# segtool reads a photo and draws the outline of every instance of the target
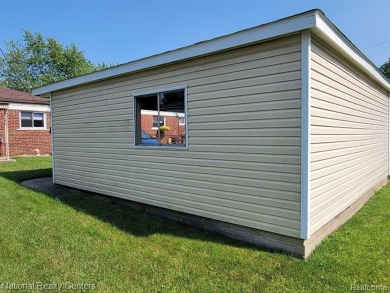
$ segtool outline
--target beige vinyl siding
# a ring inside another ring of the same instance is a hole
[[[388,93],[366,77],[319,41],[313,38],[312,48],[311,113],[311,215],[310,220],[312,234],[349,206],[381,180],[388,176],[388,146],[389,140],[388,133],[388,109],[389,105]]]
[[[280,39],[174,64],[70,89],[52,93],[55,176],[56,183],[123,198],[184,212],[295,237],[300,236],[300,35]],[[134,147],[133,95],[142,92],[165,89],[183,85],[188,87],[188,127],[189,149],[164,149],[141,147]]]

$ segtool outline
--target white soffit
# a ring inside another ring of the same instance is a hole
[[[390,90],[390,84],[388,80],[379,73],[377,68],[358,50],[351,44],[323,14],[320,10],[313,10],[259,26],[241,31],[228,35],[202,42],[196,44],[127,63],[103,70],[37,88],[32,91],[32,95],[42,95],[59,90],[127,74],[147,69],[190,59],[247,45],[306,30],[311,29],[319,33],[328,40],[331,40],[333,44],[337,45],[339,50],[343,50],[349,57],[354,59],[364,70],[368,74],[388,90]]]

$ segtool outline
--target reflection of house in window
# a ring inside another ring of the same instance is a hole
[[[185,114],[183,113],[160,111],[160,126],[165,126],[169,127],[169,130],[165,131],[160,140],[162,144],[181,144],[181,140],[184,144],[185,130],[185,119]],[[153,137],[158,137],[158,112],[149,110],[141,110],[141,128],[147,132]]]
[[[158,127],[166,125],[166,121],[165,117],[162,116],[158,117],[158,111],[155,116],[154,114],[153,117],[153,125],[152,127],[157,129]],[[142,116],[142,112],[141,110],[141,114]]]
[[[137,122],[136,120],[136,145],[143,144],[139,137],[142,129],[159,141],[161,145],[185,145],[186,130],[185,115],[185,90],[182,89],[153,94],[149,94],[137,96],[135,97]]]

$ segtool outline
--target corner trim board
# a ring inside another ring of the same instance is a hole
[[[51,91],[49,96],[50,106],[50,126],[51,144],[51,148],[52,166],[52,183],[55,184],[55,168],[54,149],[54,139],[53,122],[53,118],[52,103],[52,95]]]
[[[301,230],[300,235],[302,239],[308,239],[310,236],[310,111],[311,67],[311,32],[308,30],[302,32],[301,37]]]

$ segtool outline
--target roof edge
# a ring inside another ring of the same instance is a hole
[[[370,60],[328,19],[320,10],[316,10],[316,26],[313,31],[319,33],[323,37],[325,37],[327,43],[330,43],[355,63],[359,68],[382,86],[388,91],[390,91],[390,82]]]
[[[311,30],[315,33],[319,33],[323,37],[356,64],[363,71],[387,90],[390,91],[390,82],[368,58],[336,27],[325,15],[321,10],[315,9],[258,26],[220,37],[177,49],[130,62],[103,70],[84,75],[36,88],[32,90],[33,95],[43,95],[52,92],[107,79],[123,75],[195,58],[210,54],[224,51],[286,35],[306,30]]]
[[[39,95],[76,86],[85,84],[139,71],[181,61],[187,60],[206,55],[227,50],[281,36],[297,32],[315,27],[316,20],[315,18],[317,10],[311,10],[306,12],[248,29],[206,41],[198,43],[192,45],[134,61],[103,70],[80,76],[33,89],[32,94]]]
[[[4,99],[0,99],[0,103],[5,104],[3,103],[12,104],[20,104],[37,105],[49,105],[50,103],[49,101],[45,102],[31,101],[23,101],[13,100],[9,99],[9,100]]]

